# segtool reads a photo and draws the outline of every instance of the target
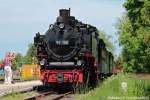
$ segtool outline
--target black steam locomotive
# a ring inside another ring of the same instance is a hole
[[[37,48],[37,56],[39,63],[41,67],[41,79],[44,85],[49,84],[63,84],[67,83],[74,84],[83,84],[87,82],[91,85],[95,85],[99,75],[100,76],[108,75],[112,74],[113,62],[113,57],[111,53],[112,52],[108,52],[102,39],[99,38],[98,30],[94,26],[87,24],[81,22],[77,20],[74,16],[70,16],[70,8],[69,10],[65,9],[60,9],[60,14],[57,18],[56,22],[55,23],[50,25],[48,30],[47,31],[44,35],[40,35],[40,33],[37,33],[34,39],[34,43]]]

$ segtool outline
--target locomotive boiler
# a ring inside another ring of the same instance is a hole
[[[99,38],[98,30],[93,26],[88,24],[82,23],[83,22],[76,20],[74,16],[70,16],[70,8],[69,10],[65,9],[60,9],[59,14],[54,24],[50,24],[49,28],[46,33],[42,35],[39,33],[37,33],[34,39],[34,43],[37,49],[37,56],[39,63],[41,67],[40,71],[41,73],[41,79],[44,85],[53,84],[63,84],[67,83],[74,84],[82,84],[87,83],[93,86],[96,84],[98,76],[101,76],[106,74],[110,74],[112,73],[113,61],[113,57],[111,53],[107,51],[106,47],[105,49],[105,44],[102,39]]]

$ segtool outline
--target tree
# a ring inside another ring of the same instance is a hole
[[[26,55],[25,56],[21,55],[23,54],[17,53],[15,58],[12,63],[12,69],[15,70],[21,67],[23,65],[21,64],[26,64],[37,63],[37,60],[35,58],[36,54],[36,50],[35,46],[31,43],[28,45],[28,49]],[[33,62],[33,57],[35,59]]]
[[[112,37],[107,35],[103,32],[101,31],[99,31],[99,36],[102,40],[103,38],[104,43],[106,44],[106,48],[111,52],[114,54],[115,48],[113,44],[109,41],[109,37]]]
[[[34,44],[30,43],[28,46],[28,49],[26,55],[24,57],[24,62],[29,63],[37,63],[36,56],[36,46],[35,48]],[[33,62],[33,60],[34,60],[34,61]]]
[[[150,1],[148,0],[128,0],[124,3],[124,7],[125,7],[127,11],[126,13],[119,22],[118,26],[119,40],[120,44],[121,44],[123,49],[122,51],[123,65],[126,70],[126,71],[133,72],[150,72],[150,34]]]
[[[21,67],[23,62],[23,55],[19,53],[17,53],[15,58],[12,62],[12,69],[15,70]]]

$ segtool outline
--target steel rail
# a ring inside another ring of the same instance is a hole
[[[48,95],[55,93],[57,92],[51,91],[48,92],[45,92],[35,96],[24,99],[25,100],[43,100],[41,99]]]
[[[68,92],[63,94],[59,96],[56,96],[58,97],[51,99],[54,100],[59,100],[65,97],[70,94],[72,94],[72,92]]]

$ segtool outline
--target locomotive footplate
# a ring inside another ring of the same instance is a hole
[[[82,70],[78,69],[73,69],[75,70],[41,70],[41,80],[44,81],[46,80],[47,84],[48,83],[59,83],[57,84],[64,83],[75,83],[73,82],[78,83],[82,83],[83,81],[83,74]],[[45,78],[46,75],[46,79]]]

